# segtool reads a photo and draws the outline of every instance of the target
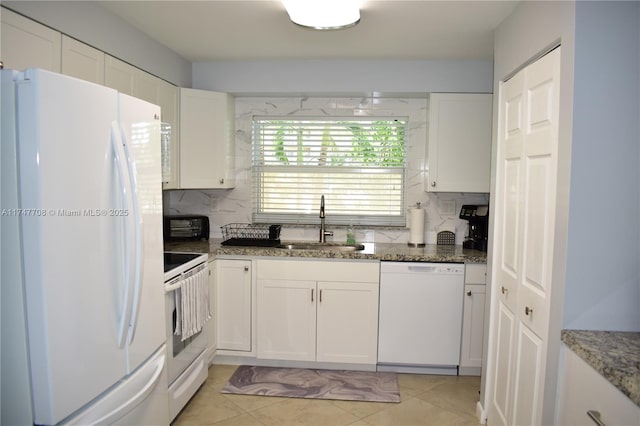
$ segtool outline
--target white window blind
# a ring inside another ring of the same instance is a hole
[[[407,119],[362,117],[334,118],[313,118],[253,117],[253,221],[257,223],[287,223],[314,224],[318,223],[320,196],[325,195],[326,222],[330,224],[405,226],[404,190],[406,157],[405,142]]]

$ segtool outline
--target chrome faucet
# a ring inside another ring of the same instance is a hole
[[[322,194],[320,204],[320,215],[319,213],[320,220],[319,243],[326,243],[326,236],[333,236],[333,231],[326,231],[325,222],[325,198]]]

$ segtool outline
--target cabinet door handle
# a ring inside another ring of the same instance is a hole
[[[249,271],[249,267],[248,266],[244,266],[244,271],[247,272]]]
[[[436,186],[436,182],[434,181],[432,181],[431,184],[432,187],[435,187]]]
[[[322,302],[322,289],[320,289],[319,292],[319,302]]]
[[[595,410],[588,410],[586,413],[593,421],[596,425],[601,426],[606,426],[604,422],[602,421],[600,412]]]
[[[530,314],[532,317],[533,313],[533,309],[528,307],[527,305],[525,308],[525,315],[529,316]]]
[[[503,294],[507,294],[508,292],[508,288],[506,288],[503,286],[501,286],[501,293]]]
[[[472,294],[472,290],[471,292],[470,290],[466,292],[467,296],[471,296]]]
[[[314,289],[311,289],[311,302],[314,302]]]
[[[224,184],[224,178],[220,178],[219,181],[220,184]]]

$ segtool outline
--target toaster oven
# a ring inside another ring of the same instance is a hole
[[[209,240],[209,219],[207,216],[199,215],[171,215],[169,216],[164,216],[164,241],[176,241],[199,240]]]

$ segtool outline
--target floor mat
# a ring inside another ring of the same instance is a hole
[[[240,366],[234,373],[220,392],[225,393],[285,397],[361,401],[386,402],[400,402],[396,373],[310,369],[246,366]]]

